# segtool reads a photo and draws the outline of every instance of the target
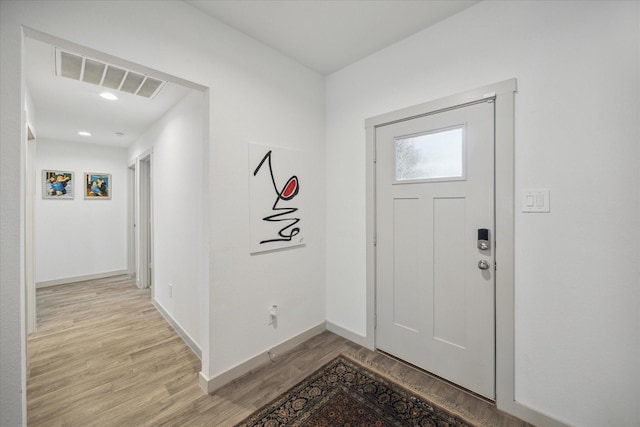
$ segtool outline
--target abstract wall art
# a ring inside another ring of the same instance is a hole
[[[304,175],[303,153],[293,150],[254,144],[249,144],[250,214],[250,253],[257,253],[301,245],[305,245],[304,234]]]

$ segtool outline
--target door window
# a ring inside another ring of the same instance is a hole
[[[442,129],[426,133],[397,137],[395,139],[395,183],[404,183],[414,181],[442,181],[461,180],[465,179],[465,157],[464,126],[458,126],[453,128]]]

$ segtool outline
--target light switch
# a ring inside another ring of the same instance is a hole
[[[521,192],[521,212],[545,213],[550,212],[549,193],[549,189],[523,189]]]

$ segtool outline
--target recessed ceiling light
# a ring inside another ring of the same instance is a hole
[[[103,98],[109,100],[117,100],[118,98],[117,96],[112,93],[108,92],[103,92],[99,95]]]
[[[91,136],[91,133],[86,131],[80,131],[79,130],[78,135],[85,136]]]

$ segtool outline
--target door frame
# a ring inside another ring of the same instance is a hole
[[[128,236],[127,243],[127,249],[128,253],[127,258],[127,269],[129,276],[135,280],[137,276],[137,248],[136,233],[137,209],[136,205],[137,201],[137,191],[136,170],[137,168],[136,159],[133,159],[128,165],[127,179],[128,191],[128,205],[127,214],[128,218],[127,231]]]
[[[36,284],[35,277],[36,273],[35,240],[35,213],[36,187],[36,170],[35,166],[36,150],[36,133],[30,118],[29,111],[25,110],[26,116],[26,149],[25,153],[26,160],[25,164],[24,187],[25,206],[24,204],[25,238],[24,250],[25,262],[25,298],[26,302],[25,319],[26,331],[25,340],[28,334],[37,330],[36,291]]]
[[[153,226],[153,150],[149,149],[135,159],[135,163],[133,167],[135,175],[134,180],[134,222],[133,226],[135,261],[134,267],[136,283],[139,288],[151,288],[151,297],[154,298],[153,273],[154,260],[153,255],[153,241],[154,237]]]
[[[375,237],[376,227],[375,136],[377,127],[458,107],[495,96],[495,242],[495,256],[497,268],[495,279],[495,287],[496,391],[496,405],[501,410],[536,425],[563,426],[565,425],[517,401],[515,394],[515,356],[514,257],[514,222],[515,206],[514,183],[515,124],[514,104],[518,81],[514,78],[465,92],[369,118],[365,120],[366,138],[366,308],[366,335],[361,343],[371,349],[375,349],[376,285],[376,258]]]

